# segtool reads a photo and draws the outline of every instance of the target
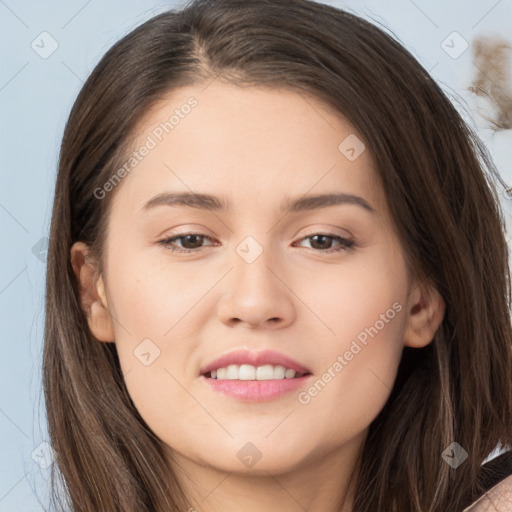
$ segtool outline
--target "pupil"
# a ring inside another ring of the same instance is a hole
[[[200,242],[200,237],[199,237],[196,235],[188,235],[184,238],[187,239],[197,240],[196,241],[196,242]],[[192,242],[193,247],[195,245],[193,241]],[[200,243],[199,244],[200,246]]]
[[[323,239],[324,241],[329,238],[331,237],[324,235],[315,235],[313,238],[313,239],[318,238],[316,239],[320,238],[321,240]],[[321,241],[320,243],[321,247],[323,245]],[[324,246],[323,248],[325,248]]]

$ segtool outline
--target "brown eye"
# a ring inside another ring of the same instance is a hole
[[[336,252],[347,251],[352,249],[356,246],[354,242],[338,235],[326,233],[318,233],[302,238],[301,240],[312,240],[311,245],[311,249],[317,252],[329,253]],[[203,247],[204,240],[213,240],[211,237],[197,233],[187,233],[178,235],[159,241],[159,244],[172,251],[186,253],[196,252]],[[180,241],[181,246],[176,246],[176,241]],[[338,241],[338,244],[333,247],[333,241]]]
[[[317,250],[317,252],[324,252],[328,253],[335,252],[339,252],[352,249],[356,244],[352,241],[334,234],[324,233],[318,233],[303,238],[302,240],[307,240],[309,239],[313,241],[310,242],[311,248]],[[336,246],[332,248],[332,241],[336,240],[340,243]]]
[[[185,234],[177,235],[176,236],[159,241],[158,243],[163,246],[172,251],[181,252],[192,252],[196,251],[202,247],[202,242],[206,239],[212,240],[209,236],[196,233],[189,233]],[[182,247],[175,247],[175,242],[182,239],[181,243]]]

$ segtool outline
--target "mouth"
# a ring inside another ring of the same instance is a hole
[[[283,372],[283,367],[280,368],[272,367],[278,374],[278,378],[250,379],[240,379],[240,375],[236,376],[235,371],[230,365],[226,369],[226,378],[222,378],[224,367],[201,375],[201,379],[212,390],[226,397],[242,402],[267,402],[285,398],[298,392],[301,387],[306,386],[312,376],[311,373],[300,374],[292,370],[295,375],[288,373],[289,377],[279,377]],[[264,367],[256,367],[256,369],[263,368],[262,372],[268,372],[265,376],[270,377],[270,371]],[[217,377],[220,369],[221,377]],[[217,375],[213,378],[212,373]],[[228,378],[232,376],[236,378]]]
[[[279,399],[296,391],[307,383],[312,375],[310,370],[284,354],[270,350],[255,353],[247,350],[238,350],[224,355],[209,364],[200,371],[200,378],[214,391],[231,398],[245,402],[265,402]]]
[[[233,364],[221,367],[204,373],[204,377],[209,379],[224,380],[257,381],[296,379],[312,374],[308,371],[302,372],[296,371],[295,369],[286,367],[281,365],[266,365],[256,366],[248,364],[236,365],[238,364]]]
[[[286,355],[273,350],[265,350],[258,352],[252,352],[245,349],[241,349],[227,353],[211,362],[200,370],[200,375],[210,379],[225,380],[277,380],[299,378],[312,372],[303,365]]]

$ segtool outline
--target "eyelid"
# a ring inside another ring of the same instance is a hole
[[[307,226],[301,229],[309,230],[306,234],[301,236],[301,238],[318,234],[323,234],[333,236],[338,236],[352,240],[355,238],[349,230],[342,228],[331,226],[325,228],[319,227],[313,227]],[[179,231],[171,233],[166,236],[165,234],[168,230],[164,231],[162,235],[158,235],[158,238],[163,238],[167,239],[175,237],[184,236],[194,234],[212,239],[216,238],[213,235],[205,233],[203,226],[196,228],[191,224],[189,228],[184,228],[183,231]],[[297,233],[293,238],[297,238]],[[341,233],[335,232],[337,231],[341,231]]]
[[[301,236],[294,244],[302,242],[315,236],[322,236],[339,240],[339,245],[325,250],[310,248],[309,251],[322,254],[327,254],[345,252],[352,250],[358,246],[351,233],[348,237],[338,234],[331,229],[323,230],[319,228],[305,235]],[[215,241],[214,237],[212,237],[199,231],[189,231],[181,233],[175,233],[158,241],[157,244],[161,245],[168,250],[173,252],[189,254],[197,253],[206,246],[190,249],[183,249],[170,245],[176,240],[193,235],[200,237],[202,239],[207,239],[211,241]],[[208,245],[211,247],[218,245],[218,243]]]

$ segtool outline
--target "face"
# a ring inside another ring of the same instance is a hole
[[[150,113],[138,129],[132,157],[120,182],[97,191],[98,198],[113,193],[103,273],[96,285],[98,301],[93,304],[90,326],[98,341],[115,341],[128,391],[141,416],[175,456],[193,463],[232,472],[285,472],[356,450],[390,394],[404,344],[421,347],[431,341],[437,321],[426,322],[430,309],[421,288],[409,279],[404,257],[370,153],[352,126],[318,101],[287,90],[236,87],[216,81],[207,87],[192,86],[171,91]],[[207,194],[215,197],[222,209],[210,200],[205,207],[198,199],[186,205],[170,195],[185,193]],[[214,363],[219,357],[246,350],[246,356]],[[330,201],[305,199],[328,194],[338,198]],[[75,261],[81,246],[74,247]]]

